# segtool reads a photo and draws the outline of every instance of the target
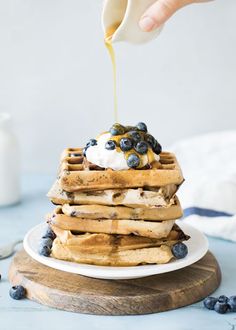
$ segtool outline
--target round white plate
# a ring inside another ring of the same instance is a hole
[[[24,239],[24,248],[31,257],[37,261],[45,265],[59,270],[82,275],[95,278],[117,280],[138,278],[174,271],[188,266],[198,261],[205,255],[208,250],[208,241],[204,234],[192,227],[180,221],[181,222],[177,222],[183,231],[191,237],[186,243],[189,253],[185,258],[171,261],[170,263],[158,265],[144,265],[128,267],[119,267],[99,266],[86,264],[82,264],[60,260],[50,257],[45,257],[38,254],[38,248],[39,242],[47,225],[45,223],[38,225],[30,230],[26,235]]]

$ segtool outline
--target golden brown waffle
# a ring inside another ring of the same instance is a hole
[[[64,204],[62,207],[62,211],[65,215],[74,217],[90,219],[120,219],[139,220],[160,221],[177,219],[182,217],[183,213],[179,201],[176,196],[174,199],[174,204],[168,207],[164,207],[140,208],[134,208],[123,206],[117,206],[95,205],[74,205]]]
[[[171,184],[180,185],[184,179],[180,167],[174,154],[166,152],[160,153],[160,162],[156,162],[152,169],[144,169],[136,170],[132,169],[126,170],[116,171],[109,169],[104,170],[93,164],[87,162],[85,157],[83,157],[81,148],[71,148],[65,150],[62,155],[59,177],[60,185],[62,189],[68,192],[82,191],[126,188],[149,187],[159,187]]]
[[[164,245],[159,246],[161,247],[136,249],[136,250],[121,251],[108,254],[99,254],[91,253],[91,254],[78,251],[77,246],[70,246],[61,244],[58,239],[54,239],[53,246],[51,256],[58,259],[73,262],[89,264],[105,266],[134,266],[142,264],[164,264],[169,262],[173,257],[170,246]]]
[[[58,180],[53,184],[53,185],[47,195],[51,200],[54,204],[61,205],[65,204],[86,205],[124,205],[136,208],[164,207],[168,207],[176,202],[172,198],[175,194],[178,188],[178,186],[174,184],[167,185],[159,188],[153,188],[150,190],[141,188],[133,189],[111,189],[98,191],[89,191],[85,192],[81,191],[73,192],[69,193],[62,189]]]
[[[67,230],[81,232],[99,233],[116,234],[120,234],[127,235],[134,234],[138,236],[141,236],[153,238],[162,238],[167,237],[171,230],[173,226],[175,220],[159,221],[153,222],[155,221],[126,220],[128,219],[119,220],[103,219],[96,220],[94,219],[89,219],[77,218],[69,216],[63,214],[61,207],[57,207],[54,212],[54,213],[47,216],[47,221],[52,224],[62,229]]]
[[[174,226],[167,238],[159,240],[131,235],[121,235],[95,234],[88,233],[76,235],[69,231],[63,230],[53,225],[51,226],[57,237],[53,243],[51,256],[55,258],[74,262],[108,266],[133,266],[141,264],[159,264],[169,262],[173,257],[171,250],[172,246],[178,242],[190,239],[185,235],[177,225]]]
[[[113,235],[101,233],[88,233],[76,234],[72,231],[62,229],[54,225],[50,225],[55,234],[58,239],[63,245],[67,245],[71,246],[76,245],[79,252],[94,253],[110,253],[115,251],[120,251],[129,250],[152,247],[156,247],[160,246],[164,244],[170,246],[180,241],[187,240],[189,237],[185,235],[181,229],[175,224],[168,236],[166,238],[158,239],[144,237],[133,235]]]

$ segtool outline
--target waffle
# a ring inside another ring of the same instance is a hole
[[[180,218],[183,214],[179,201],[177,197],[174,198],[174,204],[168,207],[150,208],[134,208],[123,206],[117,206],[95,205],[74,205],[64,204],[62,207],[62,212],[68,216],[89,219],[111,219],[115,220],[119,219],[140,220],[146,220],[153,221],[162,220],[160,221],[176,219]]]
[[[57,207],[53,214],[49,214],[47,217],[47,221],[52,224],[62,229],[80,232],[100,233],[115,234],[120,234],[127,235],[134,234],[138,236],[141,236],[153,238],[160,238],[167,237],[171,230],[173,226],[175,220],[159,221],[148,221],[130,220],[122,219],[124,220],[98,219],[100,220],[77,218],[73,217],[63,214],[61,207]]]
[[[67,192],[61,188],[59,181],[57,180],[53,185],[47,195],[55,205],[61,205],[65,204],[86,205],[123,205],[138,208],[163,207],[168,207],[176,202],[174,202],[173,198],[178,188],[178,186],[174,184],[167,185],[163,187],[157,187],[150,190],[141,188],[133,189],[112,189],[97,191],[90,191],[84,192],[80,191],[74,192]]]
[[[113,250],[120,251],[131,250],[143,248],[154,247],[158,247],[164,244],[170,246],[180,241],[188,240],[189,237],[185,235],[181,229],[175,224],[168,236],[162,239],[157,239],[138,236],[132,235],[112,235],[100,233],[90,233],[76,234],[72,231],[62,229],[54,225],[50,225],[60,243],[64,245],[72,246],[76,246],[78,251],[91,254],[92,253],[96,254],[99,253],[110,253],[115,251]]]
[[[122,235],[94,234],[88,233],[76,235],[73,232],[61,229],[54,225],[50,226],[57,236],[53,243],[51,256],[58,259],[74,262],[107,266],[134,266],[142,264],[161,264],[168,263],[173,257],[171,250],[173,245],[181,241],[187,240],[190,238],[184,234],[176,224],[165,239],[155,239],[130,235],[126,236]]]
[[[58,259],[73,262],[89,264],[104,266],[136,266],[142,264],[164,264],[169,262],[173,257],[170,246],[165,245],[161,245],[160,247],[152,248],[145,248],[133,250],[123,251],[116,252],[108,254],[83,253],[78,251],[76,246],[65,246],[56,239],[54,240],[52,252],[51,256]]]
[[[163,152],[160,155],[160,161],[155,163],[152,169],[144,169],[136,170],[132,169],[126,170],[116,171],[109,169],[105,170],[97,166],[86,161],[86,157],[83,157],[81,148],[70,148],[63,151],[59,175],[59,180],[61,188],[67,192],[84,191],[95,190],[146,187],[160,187],[171,184],[180,185],[184,179],[179,165],[173,153]]]

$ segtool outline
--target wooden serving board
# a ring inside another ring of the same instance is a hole
[[[128,280],[102,280],[90,278],[53,269],[43,265],[35,261],[23,250],[16,254],[10,267],[9,275],[9,279],[12,285],[22,284],[26,288],[28,298],[42,304],[64,310],[82,313],[106,315],[129,315],[155,313],[165,311],[192,304],[204,298],[213,292],[219,286],[221,279],[221,272],[218,263],[210,251],[201,260],[194,264],[183,269],[168,273],[138,279]]]

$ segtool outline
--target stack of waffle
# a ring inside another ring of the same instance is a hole
[[[53,213],[47,216],[47,221],[56,237],[52,244],[51,256],[62,260],[99,265],[120,266],[132,266],[142,264],[160,264],[167,263],[175,257],[173,247],[188,239],[174,221],[182,216],[182,210],[176,194],[178,188],[183,181],[181,170],[174,155],[166,152],[160,153],[160,160],[151,168],[116,171],[99,167],[89,162],[83,154],[83,149],[65,149],[62,155],[58,179],[47,195],[53,203],[57,205]]]

